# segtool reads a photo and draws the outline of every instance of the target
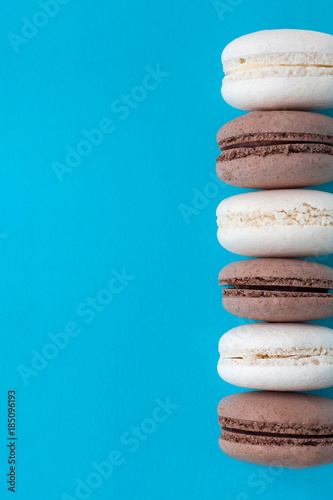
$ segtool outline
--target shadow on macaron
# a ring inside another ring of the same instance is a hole
[[[219,444],[222,451],[232,458],[242,461],[261,465],[297,469],[314,467],[333,463],[333,401],[327,398],[307,394],[293,393],[247,392],[229,396],[221,400],[218,406],[219,424],[221,428],[221,434]]]
[[[326,318],[333,315],[333,269],[328,266],[311,261],[291,259],[264,258],[240,261],[232,263],[223,268],[219,275],[219,284],[224,287],[222,303],[227,311],[237,316],[258,321],[277,322],[288,322],[311,321]]]
[[[256,111],[237,118],[223,126],[217,134],[217,140],[221,153],[217,160],[216,170],[219,178],[228,184],[244,188],[255,189],[270,189],[304,187],[316,186],[333,180],[333,119],[327,116],[315,113],[296,111],[270,111],[264,112]]]

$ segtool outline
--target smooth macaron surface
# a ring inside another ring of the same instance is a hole
[[[221,337],[219,344],[220,358],[218,364],[218,373],[225,381],[235,385],[251,389],[281,391],[302,391],[323,389],[333,385],[333,330],[322,326],[305,323],[254,323],[239,326],[230,330]]]
[[[328,266],[314,262],[304,260],[290,259],[263,258],[234,262],[223,268],[219,275],[219,284],[224,287],[222,303],[226,310],[237,316],[258,321],[279,322],[290,322],[309,321],[326,318],[333,315],[333,284],[333,269]]]
[[[254,111],[229,122],[220,129],[217,135],[217,140],[221,153],[217,160],[216,170],[220,179],[229,184],[245,188],[258,189],[273,189],[295,187],[306,187],[319,185],[333,180],[333,119],[322,114],[298,111]]]
[[[224,50],[222,54],[222,62],[225,75],[222,84],[222,95],[226,102],[239,109],[246,110],[262,110],[285,109],[308,110],[325,109],[333,106],[333,36],[323,33],[311,31],[288,29],[268,30],[252,33],[241,37],[231,42]]]
[[[230,197],[222,201],[217,208],[218,240],[223,247],[234,253],[251,257],[306,257],[329,254],[333,252],[333,194],[320,191],[296,189],[262,191],[246,193]]]
[[[327,464],[333,462],[333,401],[327,398],[306,394],[285,392],[281,393],[267,392],[247,392],[229,396],[221,400],[218,406],[219,424],[221,428],[220,446],[223,451],[233,458],[244,461],[263,465],[287,467],[297,469]]]

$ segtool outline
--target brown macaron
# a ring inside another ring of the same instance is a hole
[[[221,435],[219,441],[221,450],[232,458],[246,462],[262,465],[298,469],[313,467],[333,463],[333,401],[327,398],[306,394],[297,393],[255,392],[247,392],[228,396],[220,401],[218,406],[219,424],[221,428]]]
[[[326,318],[333,315],[333,275],[333,269],[326,265],[304,260],[268,258],[239,261],[232,263],[223,268],[219,275],[219,284],[224,286],[222,304],[227,311],[237,316],[258,321],[277,322],[288,322],[309,321]]]
[[[272,189],[315,186],[329,182],[333,180],[333,119],[327,116],[315,113],[296,111],[254,111],[235,119],[222,127],[217,134],[217,140],[221,153],[217,160],[216,170],[219,178],[228,184],[244,188],[257,189]]]

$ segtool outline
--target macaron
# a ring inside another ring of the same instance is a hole
[[[231,42],[224,50],[222,54],[222,62],[225,75],[222,84],[222,95],[226,102],[236,108],[243,110],[262,110],[285,109],[308,110],[325,109],[333,106],[333,36],[324,33],[291,29],[281,29],[255,32],[241,37]]]
[[[333,252],[333,194],[313,190],[291,189],[275,190],[251,192],[238,195],[222,200],[217,209],[218,239],[222,246],[233,253],[253,257],[303,257],[329,254]]]
[[[279,322],[288,322],[311,321],[326,318],[333,315],[333,269],[328,266],[314,262],[304,260],[264,258],[240,261],[232,263],[223,268],[219,275],[219,284],[223,286],[223,295],[222,304],[227,311],[237,316],[258,321]]]
[[[232,458],[242,461],[260,465],[298,469],[308,468],[333,463],[333,401],[327,398],[306,394],[295,393],[247,392],[228,396],[221,400],[218,406],[219,424],[221,428],[221,434],[219,444],[222,451]]]
[[[307,323],[252,323],[233,328],[222,336],[219,343],[220,358],[218,364],[218,372],[222,379],[231,384],[251,389],[282,391],[303,391],[324,389],[333,385],[333,330],[323,326]]]
[[[228,184],[244,188],[257,189],[271,189],[316,186],[333,180],[333,118],[321,114],[298,111],[255,111],[235,119],[223,126],[217,134],[217,140],[221,153],[217,160],[216,170],[219,178]]]

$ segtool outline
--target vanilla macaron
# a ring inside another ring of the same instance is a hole
[[[220,203],[217,209],[218,239],[221,245],[228,250],[237,254],[252,257],[306,257],[333,254],[333,194],[314,190],[292,189],[284,189],[282,190],[259,191],[246,193],[227,198]]]
[[[322,326],[306,323],[253,323],[234,328],[223,335],[219,343],[220,358],[218,365],[218,372],[222,379],[234,385],[252,389],[282,391],[303,391],[324,389],[333,385],[333,330]]]
[[[333,36],[324,33],[292,29],[280,29],[255,32],[241,37],[231,42],[224,50],[222,54],[222,62],[225,75],[222,85],[222,95],[226,102],[236,108],[244,110],[267,110],[280,109],[313,110],[333,107]]]

